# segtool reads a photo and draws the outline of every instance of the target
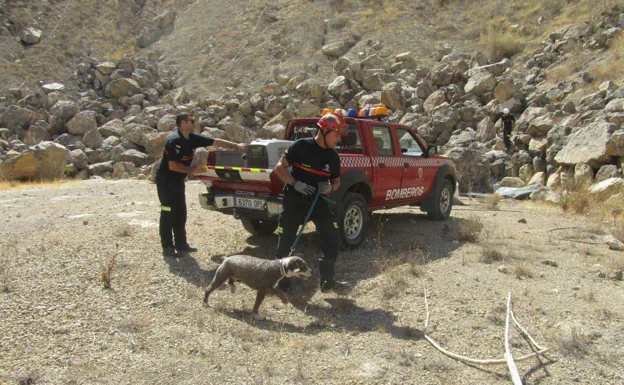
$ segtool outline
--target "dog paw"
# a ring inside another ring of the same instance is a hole
[[[266,318],[261,315],[257,313],[253,313],[252,316],[256,321],[260,321],[265,320],[265,319]]]

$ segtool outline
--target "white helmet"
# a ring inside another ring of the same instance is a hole
[[[504,108],[503,113],[506,115],[508,115],[510,112],[508,108]]]

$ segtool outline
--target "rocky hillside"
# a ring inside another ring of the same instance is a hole
[[[28,179],[69,177],[148,177],[179,112],[190,112],[198,118],[197,130],[213,136],[248,142],[257,137],[281,137],[286,121],[292,117],[317,115],[324,107],[356,108],[383,102],[391,111],[390,120],[411,126],[428,141],[437,144],[458,164],[461,191],[493,191],[492,181],[503,181],[503,185],[542,184],[554,188],[595,184],[596,197],[613,197],[612,202],[623,202],[622,160],[624,156],[624,88],[620,88],[624,17],[622,5],[608,6],[583,22],[571,17],[584,8],[544,8],[542,16],[514,2],[500,13],[487,2],[461,2],[453,7],[400,1],[331,1],[327,2],[281,1],[215,6],[214,2],[151,1],[110,2],[82,2],[80,7],[70,2],[13,3],[2,8],[2,43],[9,48],[2,61],[5,84],[16,85],[14,78],[24,77],[21,87],[7,87],[0,102],[0,171],[5,179]],[[47,41],[44,30],[70,32],[62,26],[91,9],[101,10],[118,28],[85,24],[84,40],[66,43],[74,38],[66,35],[63,44],[76,49],[75,54],[56,52],[60,45],[55,31]],[[482,39],[473,43],[459,39],[475,33],[465,19],[478,8],[495,19],[515,14],[538,18],[537,27],[528,23],[510,25],[511,32],[492,29],[477,30]],[[513,136],[514,152],[506,154],[496,131],[503,108],[509,108],[518,120]],[[54,54],[63,70],[54,77],[48,71],[57,67],[50,55]],[[131,24],[121,11],[132,10],[137,17]],[[107,39],[104,34],[87,35],[90,28],[113,34]],[[56,22],[39,17],[59,11]],[[559,17],[578,24],[559,25]],[[92,49],[82,45],[101,39]],[[404,36],[421,36],[407,42]],[[32,78],[47,73],[33,84]],[[301,23],[302,17],[316,22]],[[111,54],[107,59],[96,52]],[[440,20],[438,27],[427,27]]]

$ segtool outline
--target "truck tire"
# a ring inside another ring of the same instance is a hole
[[[271,235],[276,229],[278,225],[278,220],[259,220],[247,218],[240,218],[241,222],[244,228],[250,233],[254,235],[258,235],[262,236]]]
[[[448,179],[444,179],[443,181],[436,189],[433,193],[434,210],[427,212],[428,218],[435,221],[443,221],[447,219],[450,215],[452,209],[453,201],[453,188],[451,183]]]
[[[342,206],[339,217],[339,229],[341,237],[341,246],[347,249],[351,249],[355,248],[362,242],[366,235],[368,229],[369,215],[367,204],[363,196],[357,193],[347,192],[343,197],[341,204]]]

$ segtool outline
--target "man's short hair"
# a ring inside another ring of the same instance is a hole
[[[186,113],[181,113],[176,116],[176,126],[179,127],[183,121],[185,121],[189,119],[189,115]]]

